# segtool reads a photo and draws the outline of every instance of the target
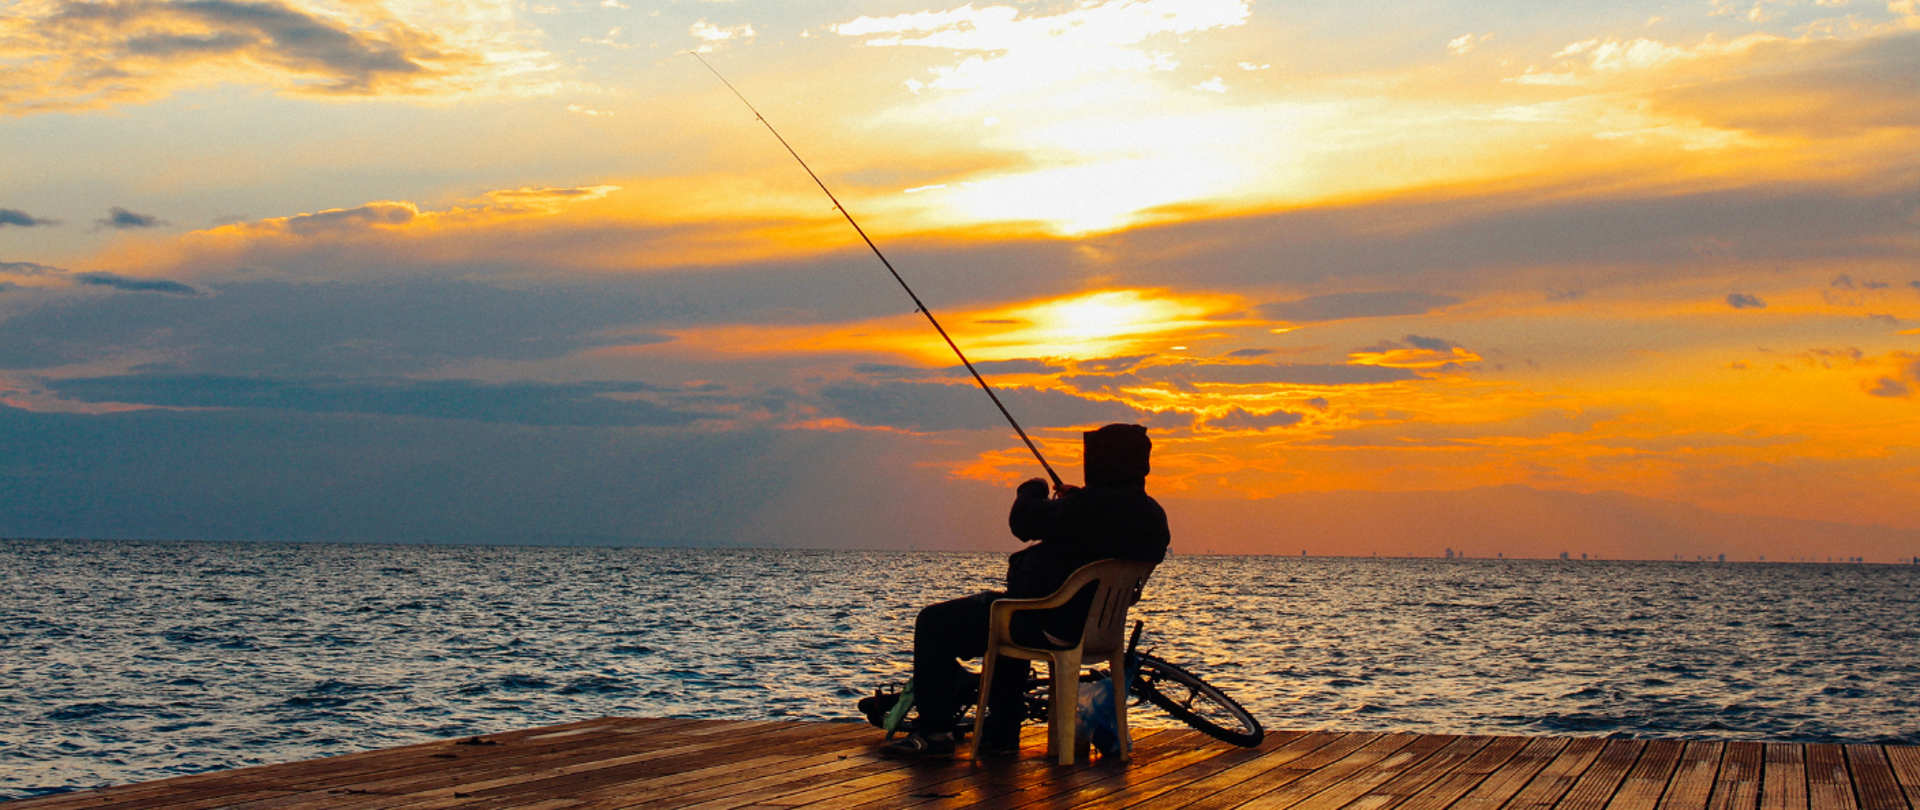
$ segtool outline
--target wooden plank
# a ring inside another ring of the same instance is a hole
[[[1523,788],[1560,755],[1569,742],[1563,738],[1537,738],[1503,737],[1489,750],[1494,753],[1505,749],[1499,745],[1510,741],[1520,743],[1518,751],[1509,759],[1495,767],[1465,794],[1449,805],[1441,806],[1457,810],[1498,810],[1516,797]],[[1410,807],[1402,810],[1416,810]]]
[[[1051,770],[1051,779],[1042,771],[1040,781],[1026,786],[1019,792],[1008,792],[975,804],[976,807],[1033,810],[1048,810],[1052,808],[1109,808],[1113,796],[1150,798],[1202,775],[1192,769],[1217,757],[1229,755],[1236,759],[1243,756],[1232,747],[1194,732],[1168,739],[1165,749],[1152,757],[1136,757],[1133,762],[1103,761],[1093,766],[1080,766],[1061,777],[1058,767]]]
[[[768,749],[765,756],[722,762],[638,780],[604,783],[594,789],[571,791],[576,808],[599,810],[630,807],[678,807],[703,803],[734,806],[754,803],[755,799],[736,799],[736,795],[775,786],[787,792],[907,767],[909,763],[879,757],[873,750],[870,736],[845,741],[828,751],[815,742],[798,743]],[[546,795],[549,791],[525,791],[481,805],[460,804],[462,808],[524,808],[522,802]]]
[[[1486,736],[1461,736],[1451,738],[1445,746],[1375,786],[1343,806],[1343,810],[1387,810],[1426,795],[1436,782],[1461,774],[1494,739]],[[1470,786],[1456,786],[1455,798]],[[1484,777],[1484,773],[1473,773],[1473,782]]]
[[[906,797],[918,799],[947,797],[964,791],[942,786],[955,780],[965,780],[970,784],[991,778],[990,763],[977,765],[964,759],[944,762],[919,762],[906,769],[787,795],[760,804],[766,806],[848,808]],[[1051,787],[1060,790],[1104,776],[1085,764],[1064,769],[1058,766],[1035,767],[1030,763],[1018,777],[1006,780],[1013,790],[980,799],[977,806],[1006,806],[1031,797],[1021,791]],[[1162,731],[1145,740],[1136,741],[1136,752],[1171,750],[1176,753],[1192,750],[1182,744],[1196,736],[1194,732]],[[1166,761],[1168,756],[1140,757],[1141,761]],[[1029,756],[1041,765],[1049,761]],[[1063,779],[1056,776],[1063,770],[1069,775]],[[1111,770],[1121,770],[1116,762]]]
[[[1132,767],[1115,764],[1120,773],[1088,785],[1080,790],[1050,797],[1046,802],[1024,806],[1033,810],[1050,807],[1071,808],[1075,810],[1118,810],[1137,807],[1158,800],[1165,804],[1177,806],[1185,802],[1185,796],[1177,791],[1195,782],[1204,780],[1244,763],[1258,759],[1258,752],[1209,740],[1197,748],[1209,754],[1203,758],[1191,758],[1178,766],[1145,779],[1134,779],[1130,773]]]
[[[1102,763],[1093,769],[1083,766],[1077,771],[1063,770],[1044,754],[1045,740],[1044,733],[1032,740],[1031,750],[1013,763],[986,761],[983,768],[967,776],[906,797],[906,802],[882,797],[854,807],[863,808],[919,807],[942,809],[1009,806],[1044,798],[1049,795],[1098,780],[1101,775],[1085,771],[1123,768],[1117,763]],[[1153,760],[1170,751],[1196,747],[1196,738],[1189,732],[1162,730],[1147,738],[1135,740],[1135,764]]]
[[[1595,738],[1573,739],[1536,778],[1531,781],[1505,806],[1505,810],[1542,810],[1558,805],[1566,795],[1607,748],[1607,740]]]
[[[1404,795],[1386,790],[1395,781],[1416,772],[1419,767],[1453,746],[1463,742],[1461,737],[1436,735],[1416,735],[1415,739],[1369,766],[1351,774],[1337,783],[1293,805],[1294,810],[1340,810],[1351,805],[1364,806],[1362,801],[1371,794],[1384,791],[1377,801],[1380,806],[1391,804]],[[1470,750],[1450,764],[1459,764],[1472,755]],[[1466,740],[1475,750],[1479,747]]]
[[[598,718],[566,725],[486,735],[493,745],[464,745],[444,740],[297,763],[261,766],[12,802],[10,810],[697,810],[1237,810],[1920,810],[1920,749],[1911,746],[1780,744],[1308,732],[1278,732],[1256,750],[1227,746],[1187,730],[1141,731],[1132,763],[1104,760],[1063,768],[1045,756],[1042,729],[1028,729],[1022,756],[982,760],[900,761],[877,756],[878,732],[857,724]]]
[[[24,810],[67,810],[71,808],[97,808],[150,800],[153,796],[220,785],[253,784],[296,767],[334,765],[344,767],[388,756],[403,756],[411,749],[437,745],[449,741],[432,741],[411,746],[358,752],[310,761],[249,766],[227,771],[171,777],[159,780],[16,800],[9,803],[9,807]]]
[[[464,808],[520,808],[547,795],[564,791],[581,807],[622,807],[640,803],[659,805],[694,802],[685,795],[773,779],[821,781],[821,775],[840,779],[850,770],[870,771],[900,766],[875,756],[870,742],[878,737],[865,728],[849,727],[807,736],[808,726],[796,723],[789,734],[760,737],[748,744],[707,749],[692,758],[662,759],[651,767],[610,777],[605,768],[539,774],[537,779],[524,777],[469,795],[470,800],[457,805]],[[429,805],[416,805],[412,810],[431,810]]]
[[[1654,810],[1665,792],[1684,751],[1685,743],[1675,740],[1649,740],[1644,743],[1641,754],[1605,807],[1609,810]]]
[[[1808,787],[1808,801],[1811,807],[1821,810],[1859,810],[1852,779],[1843,747],[1830,744],[1809,744],[1805,747]]]
[[[393,807],[451,797],[452,793],[475,792],[497,784],[525,781],[535,775],[588,771],[630,763],[669,759],[727,745],[728,741],[680,734],[650,735],[643,741],[630,734],[608,740],[581,739],[570,748],[567,740],[552,741],[560,747],[534,749],[519,753],[508,750],[497,754],[444,763],[437,769],[410,768],[351,779],[338,777],[305,784],[307,791],[299,796],[275,800],[233,810],[286,810],[319,804],[334,810],[353,810],[364,807]],[[737,738],[755,738],[778,733],[783,727],[772,723],[749,727],[730,724]],[[412,796],[406,801],[392,796]]]
[[[860,743],[792,762],[775,772],[738,774],[733,778],[683,793],[670,799],[653,799],[644,804],[651,808],[680,808],[684,810],[723,810],[753,804],[827,784],[844,781],[899,767],[905,767],[905,763],[879,758],[870,738]],[[637,806],[630,795],[622,794],[614,801],[600,802],[597,806],[608,810]]]
[[[1761,798],[1761,788],[1764,777],[1765,756],[1764,745],[1755,742],[1736,741],[1727,744],[1709,801],[1708,810],[1758,810]]]
[[[566,725],[483,736],[504,746],[460,746],[461,740],[440,740],[395,748],[361,752],[302,762],[255,766],[221,773],[181,777],[75,795],[71,794],[32,801],[32,805],[11,805],[34,810],[109,810],[136,805],[146,810],[196,804],[224,795],[238,804],[242,794],[260,794],[283,790],[300,792],[299,783],[329,776],[347,775],[355,778],[407,766],[438,768],[437,755],[451,751],[460,751],[459,757],[484,752],[525,750],[511,743],[544,733],[623,727],[622,733],[653,724],[612,721],[606,717]],[[555,740],[546,747],[561,749],[579,745],[577,740]],[[669,725],[678,721],[657,721]]]
[[[446,742],[411,750],[411,756],[386,758],[374,765],[357,769],[325,768],[286,768],[274,778],[261,782],[292,793],[257,802],[239,802],[229,798],[219,802],[220,806],[267,805],[295,803],[310,793],[332,791],[368,795],[396,792],[387,783],[410,774],[433,779],[462,779],[476,769],[497,767],[529,758],[594,755],[593,744],[633,747],[637,728],[602,724],[590,727],[592,734],[546,735],[498,735],[485,738],[495,745],[467,745],[462,742]],[[207,802],[189,795],[175,798],[192,800],[167,804],[164,810],[194,810]],[[540,743],[526,745],[524,739],[545,737]],[[357,802],[383,801],[377,798]],[[340,804],[351,803],[338,797]]]
[[[1398,810],[1445,810],[1472,792],[1493,773],[1510,761],[1525,747],[1525,739],[1513,737],[1482,738],[1487,743],[1465,761],[1407,796],[1396,806]]]
[[[830,742],[851,741],[866,730],[846,724],[844,728],[824,730],[813,724],[779,724],[761,732],[721,738],[706,734],[695,737],[681,745],[607,760],[571,762],[562,766],[535,770],[517,769],[480,783],[463,784],[460,797],[438,792],[419,801],[385,806],[429,810],[458,806],[472,809],[513,807],[560,792],[586,801],[611,791],[630,791],[636,783],[650,783],[649,790],[663,793],[699,776],[729,777],[804,756]]]
[[[1348,755],[1329,761],[1318,753],[1294,761],[1289,768],[1296,770],[1309,770],[1306,775],[1250,800],[1241,806],[1250,810],[1285,810],[1305,801],[1322,791],[1329,789],[1357,773],[1378,763],[1414,741],[1418,735],[1393,734],[1382,735]]]
[[[1302,742],[1308,735],[1297,734],[1287,738],[1279,738],[1258,748],[1223,746],[1216,755],[1189,765],[1164,776],[1148,790],[1136,792],[1132,790],[1113,794],[1090,804],[1093,809],[1128,808],[1132,810],[1166,810],[1183,807],[1197,799],[1214,793],[1222,786],[1244,778],[1248,774],[1280,767],[1332,741],[1335,736],[1323,735],[1316,742]]]
[[[1707,810],[1725,753],[1725,744],[1720,742],[1693,741],[1686,744],[1665,793],[1658,800],[1657,810]]]
[[[1920,747],[1910,746],[1888,746],[1884,748],[1896,779],[1900,785],[1910,807],[1914,810],[1920,810]]]
[[[1809,810],[1808,799],[1808,789],[1803,748],[1796,744],[1766,744],[1765,749],[1765,759],[1760,810]]]
[[[1565,795],[1555,806],[1559,810],[1604,810],[1646,746],[1645,740],[1608,740],[1593,764],[1574,782]]]
[[[1257,756],[1193,783],[1163,798],[1162,804],[1178,807],[1182,810],[1218,810],[1235,806],[1304,776],[1311,771],[1286,767],[1331,746],[1353,750],[1375,735],[1367,735],[1313,732],[1277,745],[1264,745]]]
[[[1886,748],[1879,745],[1848,745],[1844,748],[1861,810],[1911,810],[1889,762]]]
[[[438,770],[409,769],[376,774],[357,780],[334,778],[308,784],[302,794],[237,807],[233,810],[284,810],[319,805],[335,810],[375,807],[390,808],[453,800],[470,801],[470,795],[497,785],[523,782],[538,776],[590,771],[632,763],[667,760],[729,745],[741,745],[738,741],[718,740],[706,735],[648,735],[649,739],[639,740],[630,733],[624,738],[602,741],[577,738],[585,746],[568,749],[566,740],[553,741],[561,747],[551,749],[541,748],[518,756],[509,751],[496,756],[443,763]],[[740,739],[750,740],[793,731],[791,724],[762,723],[751,726],[728,724]]]

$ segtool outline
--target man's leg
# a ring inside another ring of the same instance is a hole
[[[987,703],[988,712],[983,730],[983,749],[994,752],[1012,752],[1019,748],[1019,729],[1025,713],[1025,694],[1031,667],[1029,660],[1002,656],[996,661],[994,681],[988,691]]]
[[[915,626],[914,689],[918,711],[915,736],[926,738],[920,741],[904,740],[893,753],[903,755],[938,755],[952,750],[953,718],[957,712],[962,670],[959,660],[976,658],[984,655],[993,602],[1005,595],[997,592],[986,592],[929,606],[919,613]],[[1024,694],[1031,664],[1023,659],[1002,658],[996,666],[994,682],[987,691],[989,710],[983,742],[988,751],[1012,751],[1018,748],[1020,722],[1024,714]]]
[[[978,657],[984,653],[991,603],[1003,594],[985,592],[932,605],[921,610],[916,620],[914,643],[914,689],[918,712],[915,728],[920,733],[950,733],[957,708],[956,698],[962,671],[958,659]]]

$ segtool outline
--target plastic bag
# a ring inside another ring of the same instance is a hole
[[[1121,751],[1120,739],[1113,707],[1113,681],[1103,679],[1080,684],[1076,704],[1076,738],[1087,739],[1102,755],[1109,756],[1117,755]]]

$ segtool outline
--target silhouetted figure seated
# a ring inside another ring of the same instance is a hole
[[[963,671],[959,661],[984,655],[993,601],[1004,598],[1037,598],[1051,595],[1081,566],[1109,558],[1157,563],[1163,560],[1171,538],[1165,512],[1144,490],[1150,467],[1151,442],[1143,426],[1113,423],[1084,435],[1086,487],[1064,486],[1050,498],[1046,480],[1035,478],[1020,484],[1008,521],[1013,535],[1034,545],[1010,555],[1005,592],[986,592],[925,607],[917,616],[914,645],[914,691],[917,707],[913,734],[881,747],[882,754],[909,757],[945,757],[956,751],[953,726]],[[983,752],[1001,753],[1017,752],[1023,708],[1022,694],[1031,668],[1026,660],[1002,656],[988,693]],[[1068,604],[1055,610],[1018,615],[1013,630],[1018,644],[1035,647],[1069,648],[1079,643],[1092,593],[1090,589]]]

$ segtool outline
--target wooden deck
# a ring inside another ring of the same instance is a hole
[[[1273,732],[1259,749],[1234,748],[1187,731],[1141,731],[1134,762],[1058,767],[1044,757],[1044,739],[1031,729],[1020,757],[900,763],[873,755],[880,733],[863,724],[604,718],[573,724],[35,798],[8,803],[8,810],[102,810],[243,808],[247,810],[509,808],[520,810],[614,810],[618,808],[1068,808],[1360,810],[1920,810],[1920,746],[1818,745],[1316,732]]]

